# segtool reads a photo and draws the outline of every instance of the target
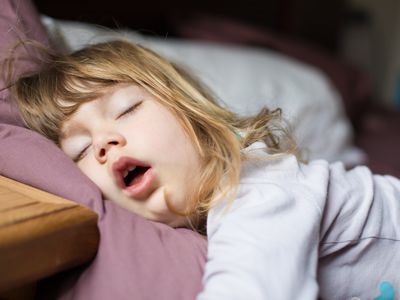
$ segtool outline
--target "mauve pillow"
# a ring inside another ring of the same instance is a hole
[[[204,238],[187,229],[173,229],[165,225],[146,220],[118,207],[108,200],[103,201],[99,190],[74,164],[66,155],[51,142],[43,137],[23,127],[17,111],[8,91],[4,90],[0,95],[0,174],[75,201],[92,209],[99,215],[98,226],[100,233],[100,241],[98,253],[93,262],[81,268],[57,276],[57,280],[48,280],[39,285],[39,298],[58,299],[177,299],[194,299],[201,288],[201,281],[206,255],[207,242]],[[8,54],[8,50],[19,40],[34,39],[42,43],[47,43],[46,35],[40,23],[38,14],[29,0],[0,0],[0,54],[2,59]],[[22,60],[17,69],[19,74],[31,69],[35,65]]]
[[[26,39],[30,39],[38,41],[43,44],[48,45],[47,35],[43,26],[40,21],[38,13],[35,9],[30,0],[26,1],[20,0],[0,0],[0,61],[1,65],[0,84],[0,90],[4,85],[4,78],[6,70],[3,67],[3,60],[8,57],[11,49],[19,42]],[[12,101],[8,90],[4,90],[0,92],[0,123],[7,123],[22,126],[23,124],[17,109]],[[14,74],[15,76],[33,69],[35,65],[32,61],[20,59],[15,63]],[[33,57],[38,57],[37,52],[31,47],[18,47],[18,56],[23,57],[29,55]]]

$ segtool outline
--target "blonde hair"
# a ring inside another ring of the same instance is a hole
[[[219,105],[209,90],[181,67],[168,61],[152,51],[140,45],[118,40],[92,45],[71,54],[61,55],[52,54],[40,72],[18,79],[12,88],[23,118],[27,126],[52,140],[59,146],[60,130],[62,122],[72,115],[81,104],[100,97],[104,89],[120,83],[129,83],[136,84],[146,89],[163,105],[173,112],[194,144],[201,158],[204,167],[199,176],[199,184],[190,196],[188,208],[184,211],[176,211],[170,204],[170,209],[181,215],[190,215],[205,216],[208,211],[219,199],[226,197],[233,200],[235,195],[235,188],[238,184],[242,160],[250,159],[240,151],[256,141],[265,140],[271,153],[297,153],[297,147],[282,119],[280,110],[269,111],[266,107],[256,115],[249,117],[241,117]]]

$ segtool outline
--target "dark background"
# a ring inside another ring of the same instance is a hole
[[[209,0],[197,1],[172,0],[168,1],[96,0],[83,1],[79,0],[60,1],[48,0],[34,0],[40,12],[59,19],[69,19],[92,22],[111,27],[128,27],[138,30],[142,33],[163,36],[175,36],[173,23],[179,19],[188,18],[194,13],[203,13],[227,17],[274,30],[278,33],[283,34],[321,46],[326,49],[333,52],[337,51],[340,32],[347,17],[345,1],[339,0],[277,0],[213,1]]]

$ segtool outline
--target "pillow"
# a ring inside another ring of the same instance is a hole
[[[44,24],[48,31],[51,39],[59,44],[63,44],[71,50],[76,50],[87,44],[123,37],[148,47],[174,61],[183,65],[204,82],[228,108],[241,114],[249,114],[258,112],[263,106],[274,108],[281,107],[292,128],[301,148],[306,150],[309,159],[323,158],[331,162],[341,160],[348,166],[352,166],[365,162],[365,157],[361,151],[352,144],[353,131],[350,123],[345,114],[339,93],[324,74],[316,68],[267,49],[241,46],[231,46],[213,43],[189,41],[170,38],[164,39],[145,36],[131,30],[123,30],[113,31],[104,29],[92,24],[58,20],[47,17],[43,17]]]
[[[201,281],[206,255],[207,242],[204,238],[189,230],[183,229],[175,230],[163,224],[151,222],[118,207],[109,201],[103,201],[99,190],[75,165],[66,155],[51,142],[38,134],[22,127],[22,123],[9,92],[5,90],[0,95],[0,174],[77,202],[90,208],[98,214],[98,226],[100,233],[98,253],[93,262],[88,265],[41,282],[38,289],[39,298],[58,299],[163,299],[193,299],[201,289]],[[2,59],[9,54],[8,50],[19,40],[34,39],[45,44],[48,41],[41,25],[40,18],[29,0],[0,0],[0,47]],[[20,60],[16,73],[20,74],[33,68],[34,64]]]
[[[169,21],[172,25],[174,30],[180,37],[193,39],[219,41],[217,42],[241,44],[264,47],[288,56],[314,66],[323,71],[338,90],[344,103],[346,114],[356,127],[361,119],[371,96],[372,88],[370,78],[366,73],[352,65],[343,61],[336,57],[331,53],[315,45],[312,45],[303,40],[301,42],[292,37],[285,36],[284,34],[278,34],[269,29],[223,17],[199,12],[187,12],[184,17],[178,18],[173,16],[169,17]]]
[[[3,62],[8,56],[12,48],[20,41],[27,38],[36,40],[44,44],[48,44],[47,35],[36,11],[30,0],[26,2],[14,0],[5,0],[0,2],[0,60],[2,73],[0,76],[1,89],[4,86],[5,72],[7,72],[3,67]],[[10,99],[10,95],[8,90],[4,90],[0,92],[0,122],[22,126],[23,124],[15,105]],[[37,57],[37,53],[30,47],[19,47],[16,53],[21,59],[15,63],[14,75],[17,76],[34,68],[33,60],[22,60],[23,56],[31,55],[31,57]],[[25,35],[26,32],[30,32],[28,36]]]

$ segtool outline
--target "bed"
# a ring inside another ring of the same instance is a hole
[[[258,26],[251,26],[239,21],[206,14],[192,14],[190,18],[174,18],[174,35],[169,37],[164,33],[165,21],[159,14],[163,7],[153,11],[154,23],[143,17],[144,12],[151,13],[142,7],[137,15],[140,22],[126,28],[114,20],[118,28],[110,29],[87,22],[100,20],[105,14],[102,1],[90,18],[79,17],[74,20],[61,20],[69,14],[59,7],[56,13],[50,15],[55,4],[51,1],[37,1],[41,14],[30,1],[6,0],[0,3],[2,55],[19,39],[30,38],[66,51],[74,50],[93,42],[124,37],[153,49],[191,70],[211,88],[225,105],[241,114],[253,113],[265,105],[282,108],[285,116],[292,124],[297,138],[308,159],[321,158],[331,161],[342,160],[350,167],[367,162],[365,152],[354,144],[354,124],[359,119],[360,107],[369,100],[369,83],[364,74],[349,66],[339,63],[327,54]],[[122,209],[103,199],[99,191],[54,144],[24,127],[8,91],[4,89],[0,95],[0,171],[1,187],[7,191],[0,192],[0,207],[13,204],[14,195],[24,189],[21,203],[26,203],[36,193],[40,193],[39,202],[48,197],[54,202],[61,201],[68,209],[62,210],[69,220],[67,226],[75,239],[68,240],[60,233],[55,234],[59,249],[47,255],[55,255],[72,242],[80,246],[60,260],[57,265],[35,276],[30,275],[9,283],[4,280],[11,277],[5,268],[0,264],[0,295],[10,295],[16,299],[21,286],[26,286],[27,293],[36,294],[41,299],[165,299],[194,299],[201,288],[201,278],[206,257],[207,244],[205,238],[187,229],[172,229],[164,225],[145,220]],[[88,5],[70,1],[69,11],[80,8],[83,16],[89,15]],[[21,60],[16,76],[36,66]],[[73,210],[80,211],[86,218],[72,218]],[[27,244],[21,243],[22,253],[27,253]],[[125,10],[121,10],[121,17],[129,18]],[[0,222],[0,239],[5,231]],[[151,34],[144,34],[149,27]],[[37,192],[28,185],[41,190]],[[35,218],[41,224],[42,218]]]

